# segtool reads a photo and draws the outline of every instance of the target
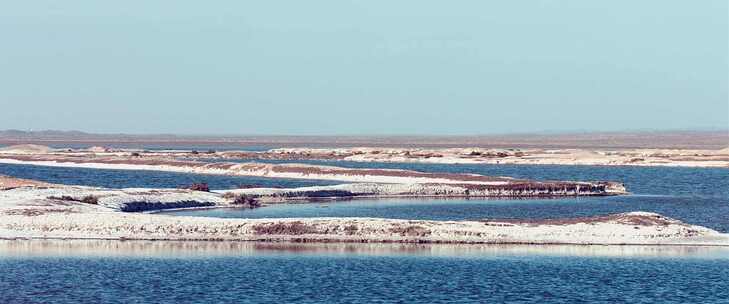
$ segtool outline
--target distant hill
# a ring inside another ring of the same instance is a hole
[[[31,138],[47,138],[58,137],[62,138],[66,137],[70,137],[87,136],[92,134],[79,131],[62,131],[54,130],[32,131],[28,131],[16,130],[13,129],[9,130],[0,130],[0,137],[8,137]]]
[[[629,132],[598,132],[484,135],[462,136],[408,136],[404,135],[390,136],[286,136],[282,135],[232,136],[215,135],[205,136],[162,134],[139,135],[123,134],[97,134],[78,131],[61,131],[53,130],[35,131],[5,130],[0,132],[0,144],[53,144],[57,146],[63,143],[81,143],[91,145],[112,145],[116,143],[135,143],[175,145],[183,146],[193,144],[224,145],[228,146],[243,145],[254,145],[284,147],[349,147],[358,146],[443,148],[454,147],[523,148],[600,148],[605,149],[640,148],[723,149],[729,147],[729,130],[707,131],[651,131]]]
[[[157,138],[162,139],[174,139],[178,136],[169,134],[153,135],[114,134],[98,134],[72,130],[70,131],[54,130],[28,131],[16,130],[13,129],[9,130],[0,130],[0,140],[22,139],[35,140],[69,140],[73,141],[80,140],[108,140],[112,141],[125,140],[136,140],[153,139]]]

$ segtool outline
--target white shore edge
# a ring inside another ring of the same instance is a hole
[[[128,170],[138,170],[201,174],[264,177],[292,179],[309,179],[365,183],[382,183],[403,184],[426,183],[438,183],[442,184],[453,183],[465,183],[489,185],[503,185],[508,183],[503,181],[483,182],[457,181],[441,178],[399,177],[358,175],[360,176],[328,174],[310,174],[310,175],[298,173],[274,172],[266,168],[273,165],[261,163],[261,170],[240,170],[204,168],[189,166],[152,165],[130,164],[112,164],[92,162],[79,163],[50,161],[23,161],[12,159],[0,158],[0,163],[22,165],[33,165],[53,167],[99,169]]]
[[[84,162],[32,161],[0,158],[0,163],[23,165],[31,165],[56,167],[128,170],[142,170],[185,173],[295,179],[336,181],[354,183],[359,186],[367,185],[370,193],[377,196],[394,195],[407,195],[415,192],[420,196],[437,195],[441,197],[443,192],[453,197],[466,196],[485,197],[546,196],[598,195],[613,195],[626,194],[627,190],[621,183],[611,182],[543,182],[517,179],[506,177],[491,177],[475,174],[450,174],[456,176],[452,178],[438,177],[442,174],[394,169],[376,169],[380,172],[395,173],[403,176],[393,176],[381,173],[372,174],[367,171],[339,167],[298,164],[287,164],[283,165],[251,163],[231,164],[229,168],[219,169],[206,166],[184,165],[158,165],[105,163],[89,161]],[[318,173],[282,172],[290,168],[311,169]],[[511,189],[507,186],[528,183],[528,189]],[[551,187],[548,183],[567,183],[571,186]]]
[[[175,189],[109,189],[69,186],[55,187],[22,187],[0,191],[0,239],[84,239],[117,240],[242,241],[290,242],[399,243],[519,244],[634,245],[729,246],[729,235],[708,228],[687,224],[650,212],[632,212],[608,216],[550,222],[488,220],[480,221],[451,221],[405,220],[374,218],[310,218],[230,219],[195,217],[120,211],[123,204],[142,204],[149,210],[161,209],[180,204],[209,204],[213,206],[231,206],[219,194]],[[53,199],[48,197],[70,195],[76,196],[99,195],[99,204],[93,204]]]
[[[357,148],[325,149],[319,148],[285,148],[273,149],[265,152],[276,155],[341,155],[341,160],[359,162],[412,163],[435,164],[483,164],[540,165],[575,165],[598,166],[675,167],[724,168],[729,168],[729,148],[718,150],[680,149],[523,149],[454,148],[444,149],[399,148],[383,148],[361,147]],[[491,155],[486,158],[481,155]]]
[[[181,189],[148,189],[144,188],[116,189],[48,184],[32,181],[8,180],[9,189],[0,190],[0,239],[34,240],[41,239],[220,241],[305,242],[334,243],[406,243],[620,245],[725,246],[729,246],[729,235],[704,227],[689,224],[654,213],[641,211],[583,218],[540,220],[482,220],[444,221],[371,218],[301,218],[235,219],[177,216],[155,213],[162,209],[232,207],[235,199],[245,202],[249,199],[276,202],[296,200],[326,199],[328,194],[338,198],[428,197],[452,198],[465,197],[541,197],[626,194],[626,189],[618,182],[542,182],[466,174],[445,174],[386,169],[356,169],[298,164],[228,163],[211,164],[121,155],[105,159],[92,156],[72,157],[68,155],[40,154],[14,159],[0,153],[0,163],[96,169],[147,170],[188,173],[342,181],[351,183],[328,186],[318,186],[286,189],[258,188],[206,192]],[[88,196],[94,199],[92,203],[83,202]]]

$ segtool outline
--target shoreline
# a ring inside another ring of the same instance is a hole
[[[298,255],[357,256],[407,256],[473,258],[503,256],[585,257],[605,257],[679,259],[729,259],[729,247],[694,245],[687,246],[675,245],[526,245],[482,244],[436,244],[370,243],[288,243],[189,241],[163,241],[71,240],[0,240],[0,256],[7,258],[79,256],[96,257],[142,257],[175,258],[183,257],[202,258],[232,256]]]
[[[729,148],[720,150],[662,149],[618,149],[614,150],[592,149],[499,149],[477,148],[426,149],[414,148],[388,148],[363,147],[359,148],[335,149],[291,148],[274,149],[262,152],[250,152],[238,154],[261,158],[284,159],[288,158],[295,159],[299,158],[340,160],[358,162],[408,163],[437,164],[482,164],[497,165],[501,164],[516,165],[580,165],[603,166],[672,167],[690,167],[729,168]],[[233,150],[220,153],[226,157],[237,154]]]
[[[713,243],[709,242],[663,243],[596,243],[574,242],[501,242],[479,241],[466,242],[460,241],[439,241],[417,240],[356,240],[315,238],[311,239],[305,238],[276,239],[272,238],[252,239],[218,239],[214,238],[206,239],[163,238],[89,237],[6,237],[0,236],[0,241],[104,241],[127,242],[168,242],[183,243],[188,242],[221,243],[266,244],[289,244],[293,245],[308,244],[330,244],[353,245],[361,244],[372,245],[385,245],[389,244],[398,245],[488,245],[521,246],[570,247],[574,246],[583,247],[650,247],[663,248],[667,247],[714,248],[729,248],[729,244],[724,240]]]
[[[456,201],[467,200],[492,200],[496,201],[503,200],[512,200],[549,199],[557,200],[567,198],[584,198],[584,196],[541,196],[519,197],[485,197],[463,196],[450,196],[446,197],[434,195],[430,196],[406,195],[384,195],[382,196],[366,196],[344,197],[304,198],[288,198],[284,200],[263,200],[262,204],[259,208],[263,208],[274,205],[286,204],[291,205],[323,203],[346,203],[352,201],[365,200],[363,201],[374,200],[382,200],[393,199],[418,201],[423,200],[443,201],[452,200]],[[249,207],[232,205],[223,205],[219,206],[197,206],[177,208],[170,208],[142,211],[139,213],[152,214],[180,211],[208,210],[217,209],[250,209]],[[213,193],[228,193],[223,190],[214,190]],[[629,192],[622,195],[634,195]]]
[[[551,225],[534,224],[506,225],[501,221],[431,221],[360,218],[307,218],[229,219],[157,216],[142,214],[134,217],[95,213],[82,215],[98,218],[94,220],[77,216],[48,216],[34,221],[4,217],[4,228],[0,229],[0,239],[25,241],[34,240],[198,241],[225,242],[302,243],[341,243],[346,244],[369,243],[428,244],[578,245],[601,246],[708,246],[729,247],[729,235],[701,227],[684,224],[674,220],[665,225],[646,225],[638,229],[629,224],[617,222],[582,222],[573,224]],[[624,219],[649,218],[668,219],[655,214],[634,212],[613,215]],[[101,222],[112,221],[116,224],[105,224]]]
[[[245,160],[252,162],[259,160],[273,160],[294,162],[310,160],[329,161],[347,161],[365,163],[436,164],[491,165],[567,165],[610,166],[666,167],[729,168],[729,147],[718,150],[674,149],[553,149],[533,148],[522,149],[466,148],[393,148],[371,147],[343,148],[280,148],[261,151],[240,151],[230,150],[218,152],[213,150],[200,152],[192,150],[163,150],[119,149],[103,147],[93,147],[86,149],[65,149],[34,145],[17,145],[0,148],[0,158],[11,160],[57,160],[74,162],[81,159],[115,159],[154,160],[166,164],[194,163],[201,164],[220,164],[230,160]]]
[[[640,211],[587,217],[533,220],[527,219],[493,219],[444,221],[349,217],[236,219],[164,215],[161,210],[197,207],[236,207],[253,202],[272,203],[355,198],[374,199],[394,197],[406,198],[563,197],[620,195],[628,193],[622,184],[613,182],[544,182],[469,174],[428,173],[404,170],[374,169],[356,169],[296,164],[271,165],[263,164],[206,163],[127,156],[99,158],[44,155],[20,156],[12,162],[43,161],[50,162],[69,161],[58,166],[101,166],[117,168],[166,168],[170,170],[215,172],[221,174],[240,172],[245,175],[272,177],[293,176],[304,179],[324,179],[372,182],[293,188],[249,188],[209,192],[180,189],[150,189],[146,188],[112,189],[39,183],[35,181],[0,177],[0,190],[6,184],[11,186],[0,192],[0,239],[74,239],[216,241],[352,243],[513,244],[618,245],[700,245],[729,246],[729,235],[704,227],[689,224],[654,213]]]
[[[577,218],[531,220],[527,219],[495,219],[447,221],[368,218],[356,217],[233,219],[167,215],[158,213],[127,212],[196,206],[231,207],[230,201],[226,201],[221,194],[177,189],[110,189],[57,185],[30,185],[0,191],[0,238],[20,240],[49,239],[73,239],[215,241],[350,243],[519,244],[642,245],[706,245],[729,246],[729,235],[707,228],[688,224],[653,213],[645,212],[634,212]],[[254,189],[235,190],[250,193],[257,192],[264,195],[282,191],[289,193],[306,194],[299,189]],[[94,203],[85,203],[79,198],[91,195],[98,197]],[[57,199],[64,196],[70,199]]]
[[[607,181],[587,182],[567,181],[541,181],[460,173],[433,173],[395,169],[362,169],[299,164],[226,163],[206,163],[190,161],[173,161],[149,158],[141,159],[126,157],[102,158],[77,158],[42,155],[18,156],[14,157],[3,155],[0,159],[0,163],[79,168],[165,171],[170,172],[259,177],[324,180],[348,182],[362,189],[340,189],[354,193],[348,196],[374,195],[378,196],[391,195],[416,194],[420,196],[460,196],[507,197],[597,195],[614,195],[628,193],[622,183]],[[274,188],[268,192],[277,192]]]

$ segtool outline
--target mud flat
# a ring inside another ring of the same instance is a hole
[[[256,195],[256,199],[275,198],[277,194],[288,193],[288,197],[307,198],[307,193],[321,194],[321,189],[254,189],[236,190],[234,195],[226,195],[224,191],[214,193],[176,189],[111,189],[58,185],[23,185],[0,191],[0,239],[105,239],[128,240],[190,240],[300,242],[463,243],[526,244],[629,244],[660,245],[729,245],[729,236],[707,228],[688,224],[653,213],[634,212],[592,217],[542,220],[485,219],[480,221],[434,221],[369,218],[293,218],[271,219],[225,219],[173,216],[128,211],[153,210],[178,207],[212,207],[231,206],[238,195]]]

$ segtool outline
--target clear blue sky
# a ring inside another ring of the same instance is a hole
[[[577,130],[729,128],[729,8],[726,0],[678,1],[425,1],[421,0],[229,1],[0,1],[0,129],[75,129],[92,132],[223,134],[475,134]]]

